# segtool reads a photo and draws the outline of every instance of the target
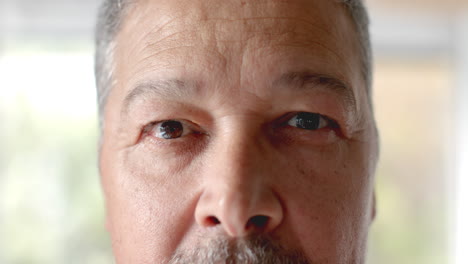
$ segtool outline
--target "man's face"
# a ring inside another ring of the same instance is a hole
[[[363,263],[368,229],[373,217],[373,176],[377,153],[377,138],[361,69],[358,41],[352,21],[341,4],[327,0],[271,0],[251,1],[181,0],[163,1],[141,0],[131,6],[116,40],[114,85],[108,99],[100,160],[101,175],[107,204],[107,226],[111,234],[114,253],[119,264],[164,263],[173,258],[172,263],[233,263],[253,263],[259,259],[282,263],[303,263],[306,258],[311,263]]]

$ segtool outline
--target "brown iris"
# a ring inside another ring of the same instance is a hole
[[[320,128],[320,120],[321,116],[319,115],[320,114],[303,112],[298,114],[296,118],[297,126],[299,128],[310,130],[315,130]]]
[[[173,139],[181,137],[183,133],[183,126],[181,122],[172,120],[170,121],[166,121],[161,124],[159,128],[159,135],[165,139]]]

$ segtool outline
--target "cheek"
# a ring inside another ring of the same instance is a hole
[[[367,235],[367,231],[370,215],[371,188],[372,184],[368,168],[369,158],[364,148],[359,143],[341,142],[332,146],[318,150],[303,150],[296,153],[294,164],[290,164],[290,174],[287,181],[283,184],[282,192],[284,197],[287,210],[289,225],[300,240],[305,252],[318,259],[335,260],[331,263],[348,263],[345,259],[351,260],[364,245]]]
[[[119,263],[163,263],[174,251],[193,221],[193,211],[196,193],[195,183],[186,181],[188,171],[184,170],[180,162],[159,160],[142,152],[129,150],[121,152],[115,156],[109,164],[123,164],[116,166],[104,164],[102,168],[103,185],[105,190],[108,215],[108,224],[110,231],[115,255]]]

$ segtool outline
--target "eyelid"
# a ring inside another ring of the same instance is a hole
[[[188,136],[186,135],[197,133],[195,134],[204,133],[200,128],[199,126],[191,122],[184,119],[170,118],[168,119],[167,119],[156,121],[151,122],[145,126],[144,126],[142,135],[146,136],[151,134],[151,133],[157,126],[169,121],[176,121],[181,123],[184,129],[183,133],[180,137]],[[152,136],[161,139],[163,138],[154,136]]]
[[[161,139],[167,139],[163,137],[159,135],[159,134],[161,130],[161,125],[167,122],[171,121],[180,123],[182,126],[182,134],[176,138],[178,138],[182,137],[192,132],[192,129],[184,122],[177,120],[166,120],[157,123],[153,125],[152,130],[156,130],[154,132],[154,136]]]
[[[291,112],[282,116],[279,120],[280,120],[280,124],[284,125],[286,124],[287,125],[290,120],[295,117],[301,113],[307,113],[316,114],[318,115],[329,123],[329,126],[332,128],[340,128],[338,121],[324,114],[322,114],[318,112],[303,111],[300,111],[296,112]]]
[[[331,126],[331,120],[322,115],[317,113],[301,112],[296,114],[293,117],[288,120],[287,124],[293,127],[297,127],[297,125],[293,122],[296,121],[297,123],[297,118],[298,118],[300,114],[308,114],[317,115],[319,119],[318,127],[315,129],[307,129],[305,130],[310,130],[312,131],[317,130]]]

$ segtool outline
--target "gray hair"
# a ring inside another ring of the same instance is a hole
[[[107,98],[114,83],[113,73],[114,71],[114,65],[113,58],[115,46],[115,38],[129,5],[130,0],[104,0],[98,14],[98,19],[96,31],[95,74],[96,79],[97,95],[99,110],[99,124],[102,129],[104,116],[104,108],[106,104]],[[344,4],[347,10],[355,24],[360,42],[360,50],[362,58],[361,65],[362,74],[367,86],[367,94],[370,100],[371,95],[372,77],[372,53],[369,34],[369,20],[366,8],[361,0],[334,0]]]

